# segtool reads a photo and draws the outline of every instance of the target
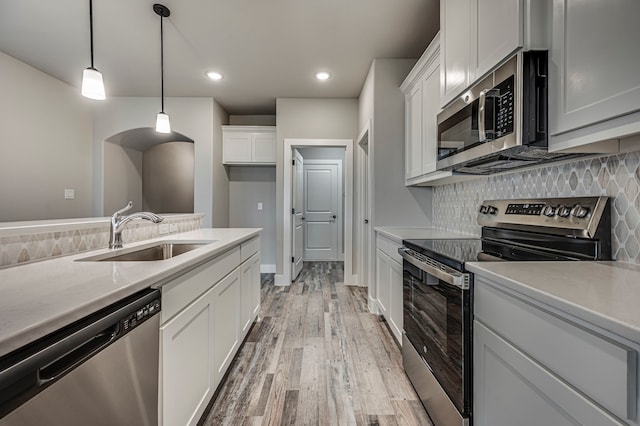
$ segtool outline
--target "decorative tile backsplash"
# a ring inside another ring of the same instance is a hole
[[[21,234],[0,236],[0,267],[33,261],[107,247],[109,239],[109,223],[106,219],[104,223],[94,227],[60,231],[51,231],[35,233],[26,231]],[[130,243],[159,237],[159,225],[146,221],[136,221],[128,224],[122,234],[124,243]],[[166,216],[162,224],[176,224],[176,230],[170,234],[201,229],[202,215],[193,215],[189,216],[181,215],[177,217]]]
[[[640,153],[634,152],[612,156],[586,159],[519,172],[483,177],[476,180],[435,187],[433,194],[433,223],[436,228],[480,235],[481,229],[476,220],[478,207],[483,200],[491,199],[590,196],[606,195],[612,198],[612,254],[616,260],[640,265]]]

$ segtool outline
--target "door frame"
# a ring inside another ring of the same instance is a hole
[[[343,237],[345,254],[344,259],[344,284],[349,285],[355,285],[358,277],[353,274],[352,252],[353,200],[353,139],[292,139],[284,138],[284,185],[283,208],[284,217],[283,232],[283,242],[282,246],[284,267],[282,268],[283,274],[275,276],[275,285],[291,285],[291,267],[287,266],[291,257],[292,237],[291,229],[292,225],[291,205],[292,195],[292,167],[288,167],[292,162],[292,148],[317,147],[345,147],[344,168],[345,189],[344,210],[344,233]]]
[[[371,134],[372,130],[371,125],[371,120],[368,120],[360,132],[357,140],[359,149],[357,155],[359,163],[358,172],[358,216],[359,256],[359,285],[365,287],[369,287],[369,307],[373,311],[377,310],[371,308],[377,306],[375,296],[375,274],[374,267],[375,263],[372,257],[373,253],[372,249],[374,236],[372,230],[373,225],[372,198],[373,200],[372,187],[372,183],[370,179],[372,166],[370,160],[371,153],[370,146]],[[363,223],[365,219],[369,220],[368,226]],[[364,154],[365,146],[367,152]]]
[[[303,167],[310,165],[337,165],[338,183],[338,196],[337,205],[338,217],[336,224],[338,227],[337,256],[340,262],[340,257],[344,262],[344,233],[342,232],[344,220],[344,195],[342,189],[344,185],[343,171],[344,159],[308,159],[304,161]],[[304,181],[306,186],[306,173]],[[304,239],[306,243],[306,231]],[[304,191],[304,196],[306,197],[306,191]]]

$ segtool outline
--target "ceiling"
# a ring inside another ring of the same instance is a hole
[[[171,10],[171,16],[164,21],[165,49],[165,96],[214,97],[229,114],[275,114],[275,99],[280,97],[339,98],[358,97],[372,60],[376,58],[418,58],[439,28],[439,0],[164,0],[164,4]],[[89,46],[89,0],[0,0],[0,50],[75,87],[80,87],[82,70],[90,65]],[[160,19],[152,10],[153,0],[93,0],[95,67],[103,73],[107,96],[160,96]],[[224,79],[215,83],[204,75],[209,69],[223,73]],[[328,71],[332,77],[326,82],[316,81],[314,73],[321,70]]]

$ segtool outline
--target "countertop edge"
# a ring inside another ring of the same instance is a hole
[[[412,227],[390,226],[380,226],[374,227],[374,231],[400,244],[401,244],[403,239],[460,239],[479,238],[478,236],[451,231],[430,227]],[[414,231],[422,233],[422,236],[412,236],[408,237],[400,233],[400,230],[408,232]],[[430,233],[437,236],[431,237],[427,235]]]
[[[640,329],[632,325],[616,319],[604,314],[594,311],[582,305],[574,303],[541,290],[537,289],[523,281],[516,280],[487,269],[483,265],[491,265],[491,262],[485,264],[481,263],[471,262],[465,264],[468,270],[482,276],[495,282],[518,294],[534,299],[534,300],[581,320],[633,342],[640,343]],[[616,268],[617,266],[602,262],[591,262],[602,267]]]

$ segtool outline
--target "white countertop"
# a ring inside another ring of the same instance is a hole
[[[77,262],[76,260],[109,252],[108,249],[95,250],[0,270],[0,357],[24,345],[48,334],[68,324],[141,290],[173,276],[178,276],[193,267],[260,233],[261,228],[236,229],[232,228],[204,229],[176,234],[125,245],[125,250],[158,241],[197,241],[206,240],[215,242],[167,260],[132,262]]]
[[[375,227],[375,231],[401,244],[403,239],[456,239],[479,238],[479,236],[471,235],[427,227],[391,227],[384,226],[380,227]]]
[[[640,343],[640,266],[614,262],[497,262],[465,263],[468,270],[494,281],[510,289],[533,298],[632,341]]]

